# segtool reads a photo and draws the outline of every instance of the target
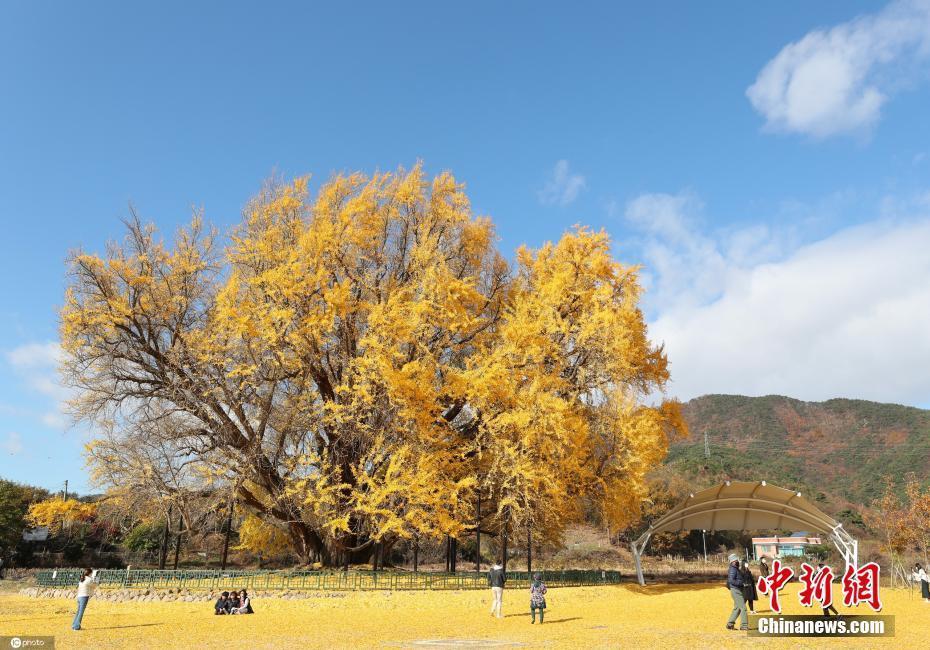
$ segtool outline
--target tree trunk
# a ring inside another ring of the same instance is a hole
[[[481,567],[481,495],[479,490],[477,499],[476,518],[476,552],[475,571],[480,573]]]
[[[159,570],[164,570],[166,563],[169,544],[170,520],[172,513],[172,509],[169,505],[169,509],[166,517],[162,541],[159,558]]]
[[[501,530],[501,561],[500,563],[505,573],[507,569],[508,543],[508,533],[506,523]]]
[[[221,566],[221,570],[225,570],[227,564],[229,544],[230,540],[232,519],[234,507],[234,501],[230,501],[229,510],[225,528],[225,534]]]
[[[450,538],[450,572],[454,574],[457,572],[457,564],[458,542],[457,538]]]
[[[527,533],[527,571],[529,575],[532,571],[532,537],[531,532],[528,528]]]
[[[174,568],[175,572],[178,568],[181,543],[183,520],[179,517],[179,529],[176,538],[175,550],[173,570]]]
[[[414,539],[413,556],[413,572],[418,572],[418,558],[419,544],[418,537]]]

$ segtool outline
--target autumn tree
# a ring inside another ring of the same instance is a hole
[[[908,505],[902,501],[894,476],[884,476],[884,487],[881,497],[872,502],[873,510],[866,513],[865,520],[866,524],[880,534],[881,549],[889,554],[891,579],[893,583],[896,576],[906,582],[906,571],[904,565],[904,556],[912,541],[911,534],[907,527],[908,519]]]
[[[96,513],[96,506],[92,503],[86,503],[73,499],[66,499],[60,496],[56,496],[30,505],[26,518],[30,525],[34,527],[47,527],[50,533],[55,534],[69,529],[73,526],[91,521]]]
[[[38,502],[46,500],[49,496],[48,491],[37,487],[20,484],[0,478],[0,556],[5,562],[9,560],[9,555],[22,541],[22,533],[29,524],[27,517],[30,506]]]
[[[668,435],[684,429],[675,402],[646,405],[647,396],[660,393],[669,377],[665,354],[647,340],[636,270],[613,261],[607,235],[579,228],[537,251],[521,250],[513,270],[497,251],[491,220],[473,215],[463,188],[447,172],[428,181],[419,165],[406,173],[336,175],[310,199],[307,179],[269,184],[246,206],[243,219],[223,247],[199,216],[168,245],[136,217],[127,222],[127,239],[101,254],[73,254],[61,328],[66,377],[77,392],[73,412],[106,434],[91,458],[103,483],[117,483],[116,465],[141,438],[167,451],[169,463],[152,463],[153,484],[171,485],[171,467],[185,464],[191,471],[184,483],[230,492],[253,518],[284,533],[302,560],[365,561],[376,544],[385,549],[403,539],[457,537],[481,527],[505,536],[510,526],[532,527],[552,539],[590,503],[618,524],[630,516],[645,490],[645,472],[664,456]],[[146,474],[147,462],[122,472]],[[476,498],[483,497],[482,521],[477,521]]]
[[[178,431],[168,429],[177,423],[171,418],[144,418],[137,421],[127,422],[119,429],[109,426],[100,427],[100,436],[85,446],[93,481],[108,488],[98,502],[98,517],[114,526],[125,535],[137,528],[161,527],[161,551],[159,555],[159,568],[164,568],[170,543],[180,544],[180,536],[201,537],[209,530],[208,522],[222,517],[219,513],[228,508],[234,495],[226,482],[218,479],[202,456],[190,453]]]
[[[904,526],[908,540],[914,550],[918,552],[924,565],[930,564],[930,487],[924,486],[914,473],[909,473],[905,478],[905,483],[904,487],[906,500],[906,510],[904,516]]]

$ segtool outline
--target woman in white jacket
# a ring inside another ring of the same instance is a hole
[[[84,569],[78,586],[77,597],[78,608],[71,628],[76,631],[81,629],[81,623],[88,601],[93,595],[97,585],[96,570]]]
[[[912,582],[920,582],[921,588],[921,595],[925,602],[930,602],[930,578],[922,566],[918,563],[916,563],[912,575]]]

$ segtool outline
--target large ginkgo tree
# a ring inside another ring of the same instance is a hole
[[[358,562],[403,540],[536,531],[539,539],[557,540],[565,526],[594,510],[616,527],[634,517],[646,488],[645,474],[663,458],[670,437],[684,430],[676,402],[658,399],[669,377],[665,353],[647,338],[635,268],[614,261],[608,236],[579,227],[537,250],[520,249],[511,265],[498,251],[492,221],[473,215],[462,185],[446,172],[428,180],[420,165],[396,173],[336,175],[310,197],[307,178],[269,184],[246,206],[241,224],[222,238],[199,217],[165,243],[153,227],[130,218],[125,239],[101,254],[73,254],[61,328],[65,377],[75,391],[74,416],[89,421],[99,435],[89,454],[98,477],[118,477],[123,490],[134,480],[120,460],[144,439],[172,452],[154,471],[174,472],[174,482],[159,481],[163,489],[227,491],[250,516],[282,532],[302,561]]]

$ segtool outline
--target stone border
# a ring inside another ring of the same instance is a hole
[[[181,589],[112,589],[98,588],[92,599],[113,602],[216,602],[223,590],[231,590],[237,587],[231,586],[226,589],[204,591]],[[299,591],[287,590],[249,590],[250,598],[263,599],[296,600],[314,598],[346,598],[346,592]],[[76,589],[64,589],[37,587],[29,587],[18,590],[21,595],[34,598],[76,599]]]

